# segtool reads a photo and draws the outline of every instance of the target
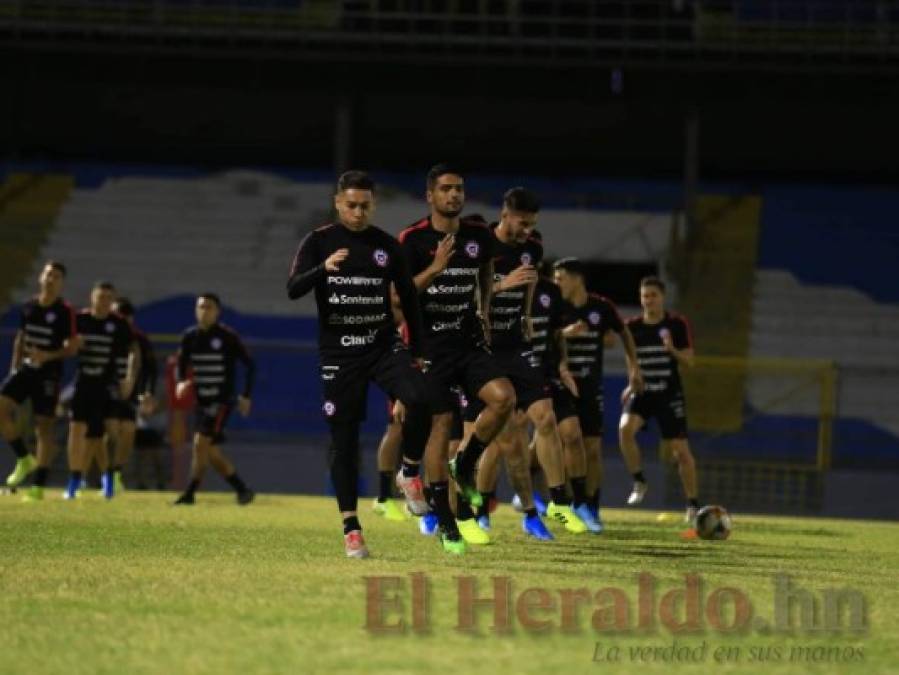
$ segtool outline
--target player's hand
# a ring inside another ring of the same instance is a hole
[[[636,369],[630,373],[628,386],[634,394],[639,394],[643,393],[645,386],[644,380],[642,374],[638,369]]]
[[[438,244],[434,254],[434,258],[431,264],[432,269],[438,273],[442,273],[447,267],[451,258],[455,253],[455,236],[452,234],[446,234]]]
[[[157,402],[152,393],[147,392],[139,396],[138,401],[138,412],[143,416],[150,416],[156,411]]]
[[[559,368],[560,381],[571,393],[574,397],[579,397],[579,392],[576,381],[566,364],[561,364]]]
[[[248,417],[250,413],[251,409],[251,399],[241,395],[238,399],[238,410],[242,417]]]
[[[562,333],[564,337],[575,337],[583,334],[588,331],[589,327],[584,320],[578,320],[578,321],[563,328]]]
[[[664,347],[669,353],[673,353],[675,349],[670,331],[664,328],[659,331],[659,333]]]
[[[35,347],[26,347],[25,352],[26,357],[35,367],[40,367],[49,361],[48,357],[50,353]]]
[[[406,418],[406,409],[404,405],[400,400],[396,400],[393,407],[393,418],[396,423],[403,424]]]
[[[537,273],[535,268],[531,265],[521,265],[513,270],[505,277],[501,280],[500,285],[502,291],[528,285],[537,281]]]
[[[349,251],[347,248],[340,248],[325,259],[325,267],[326,271],[333,272],[339,271],[339,265],[348,257]]]
[[[422,357],[415,357],[413,360],[415,367],[419,369],[423,373],[427,372],[428,366],[427,361]]]
[[[532,317],[522,316],[522,332],[525,340],[529,342],[533,340],[534,334],[533,320]]]
[[[190,394],[192,386],[192,380],[184,380],[177,383],[175,390],[176,398],[182,400],[187,398]]]

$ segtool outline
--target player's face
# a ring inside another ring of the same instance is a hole
[[[464,190],[464,181],[462,177],[454,174],[444,174],[437,179],[433,188],[427,191],[427,200],[435,212],[442,216],[449,218],[457,217],[461,212],[464,206],[465,195]]]
[[[505,229],[510,233],[516,243],[522,244],[528,239],[536,227],[537,223],[537,214],[503,208],[501,215],[501,219],[504,224]]]
[[[43,269],[39,277],[39,284],[42,291],[51,295],[58,295],[62,289],[64,278],[62,273],[58,270],[47,264]]]
[[[570,300],[573,296],[575,291],[581,283],[579,275],[572,274],[562,269],[558,269],[554,271],[553,280],[559,287],[562,297],[566,300]]]
[[[202,327],[207,328],[215,324],[218,319],[220,310],[216,302],[209,298],[198,298],[196,305],[196,317],[198,324]]]
[[[642,286],[640,290],[640,301],[643,309],[651,313],[659,313],[663,310],[664,304],[664,295],[658,287],[654,286]]]
[[[353,229],[361,229],[371,224],[375,206],[373,193],[369,190],[348,189],[338,193],[335,197],[335,206],[340,221],[345,225]]]
[[[101,315],[105,315],[110,312],[115,299],[115,293],[111,289],[101,288],[94,288],[91,293],[91,308],[93,313]]]

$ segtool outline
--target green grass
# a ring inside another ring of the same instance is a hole
[[[0,497],[0,673],[432,673],[510,673],[659,672],[888,673],[899,668],[899,526],[890,523],[736,516],[733,537],[727,542],[682,541],[674,524],[657,522],[653,512],[605,510],[608,532],[600,537],[558,535],[558,541],[544,545],[524,540],[515,513],[503,506],[494,517],[495,544],[454,559],[444,555],[435,541],[419,535],[413,523],[386,523],[370,513],[367,499],[361,512],[373,558],[363,561],[344,559],[336,507],[330,499],[262,495],[251,507],[238,508],[230,495],[202,493],[195,508],[168,507],[171,495],[129,492],[109,504],[92,498],[69,504],[53,492],[42,504],[26,505],[13,496]],[[684,584],[684,573],[702,574],[705,595],[725,584],[743,590],[760,618],[773,617],[772,577],[780,571],[792,575],[794,583],[819,595],[825,588],[848,587],[865,594],[869,627],[863,634],[765,634],[755,630],[729,636],[707,627],[705,633],[677,637],[663,627],[654,632],[596,633],[591,624],[592,607],[581,608],[578,630],[568,635],[559,629],[560,610],[546,614],[557,626],[543,634],[531,633],[516,621],[511,635],[493,635],[489,610],[478,613],[479,635],[457,632],[456,576],[475,575],[482,595],[491,593],[490,576],[509,576],[516,595],[530,586],[544,587],[558,598],[559,589],[620,587],[636,610],[638,572],[651,572],[658,580],[657,596]],[[364,576],[405,576],[420,570],[430,578],[430,633],[376,636],[365,629],[366,601]],[[708,646],[700,664],[642,663],[630,654],[630,648],[670,646],[676,637],[678,646]],[[790,662],[791,647],[862,648],[864,661],[852,664]],[[597,641],[603,654],[617,646],[621,661],[614,666],[592,662]],[[714,662],[715,648],[737,646],[740,657],[722,665]],[[762,665],[750,659],[763,648],[781,649],[781,658]]]

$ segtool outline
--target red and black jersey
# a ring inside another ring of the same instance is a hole
[[[563,310],[563,301],[560,290],[556,284],[546,279],[540,278],[537,283],[534,294],[531,314],[533,333],[531,344],[532,350],[532,360],[541,367],[548,376],[558,377],[559,356],[554,333],[565,326]]]
[[[25,349],[34,348],[46,351],[57,351],[63,348],[66,340],[74,336],[77,332],[75,313],[71,306],[60,297],[48,306],[42,306],[36,297],[23,304],[20,313],[19,327]],[[59,379],[62,372],[62,358],[44,363],[39,370],[49,377]],[[26,356],[24,366],[34,368]]]
[[[604,337],[608,331],[623,332],[624,324],[615,305],[608,299],[598,294],[590,293],[586,302],[578,307],[566,302],[563,311],[565,324],[569,325],[582,320],[587,326],[587,330],[578,335],[566,338],[569,368],[575,378],[602,378],[603,372]]]
[[[242,396],[251,397],[255,376],[255,363],[237,333],[221,323],[217,323],[205,330],[196,325],[184,331],[178,354],[177,381],[185,380],[190,369],[193,373],[194,388],[199,404],[220,403],[228,403],[233,399],[236,377],[236,362],[240,361],[246,369],[245,380]]]
[[[98,378],[111,383],[120,380],[116,360],[127,356],[133,337],[129,324],[123,317],[115,313],[110,313],[104,317],[96,317],[86,308],[76,316],[77,331],[83,340],[78,356],[78,377]]]
[[[520,287],[499,292],[493,295],[490,306],[491,345],[494,349],[515,349],[525,342],[522,327],[522,319],[525,313],[528,290],[527,286]],[[523,265],[537,266],[543,260],[543,246],[537,238],[531,237],[523,243],[507,244],[496,237],[496,223],[490,226],[494,236],[493,252],[494,282],[499,282],[517,268]]]
[[[496,239],[484,222],[463,218],[455,235],[455,252],[445,270],[434,279],[430,285],[419,294],[426,352],[430,354],[466,350],[483,341],[483,332],[477,318],[479,277],[482,268],[490,264]],[[399,241],[413,278],[430,266],[440,242],[447,234],[435,229],[428,216],[399,234]]]
[[[679,350],[693,347],[691,328],[686,318],[678,314],[666,312],[659,323],[647,323],[642,316],[631,318],[626,322],[635,340],[638,362],[644,379],[646,391],[678,393],[683,391],[676,358],[664,347],[663,339],[666,334],[670,335],[674,348]]]

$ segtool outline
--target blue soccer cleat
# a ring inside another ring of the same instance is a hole
[[[490,531],[491,527],[489,515],[485,515],[479,516],[477,519],[478,526],[485,531]]]
[[[114,480],[111,472],[104,472],[101,476],[101,493],[104,498],[108,500],[113,498],[115,493],[114,488]]]
[[[547,513],[547,505],[538,492],[534,491],[533,496],[534,507],[537,509],[538,513],[541,517],[545,517]]]
[[[602,521],[596,516],[588,504],[582,504],[574,510],[575,514],[583,521],[589,532],[596,534],[602,533],[604,528]]]
[[[421,533],[426,536],[433,536],[436,532],[438,528],[438,520],[436,514],[432,512],[428,512],[419,519],[419,529]]]
[[[525,516],[522,521],[522,526],[523,530],[528,536],[539,540],[548,541],[554,540],[554,537],[547,528],[540,517]]]

